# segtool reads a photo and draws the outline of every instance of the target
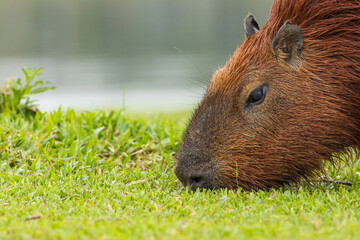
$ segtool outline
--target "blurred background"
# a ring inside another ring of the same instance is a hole
[[[60,1],[38,0],[0,0],[0,84],[3,85],[8,77],[22,77],[21,68],[25,66],[30,67],[45,67],[42,80],[50,80],[57,89],[37,96],[41,109],[46,111],[69,106],[76,109],[117,108],[125,106],[132,110],[172,110],[189,108],[199,101],[212,74],[219,66],[223,66],[244,38],[243,20],[249,12],[254,14],[261,27],[268,18],[271,1],[265,0],[250,1],[246,0],[83,0],[64,0]]]

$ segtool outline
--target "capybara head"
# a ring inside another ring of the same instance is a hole
[[[348,154],[350,150],[359,146],[360,132],[360,2],[356,0],[275,0],[271,8],[269,20],[261,29],[251,14],[245,21],[246,39],[223,68],[218,70],[214,75],[199,106],[195,111],[185,133],[177,158],[175,173],[184,186],[189,186],[193,191],[199,188],[212,189],[226,188],[233,189],[240,187],[246,190],[257,189],[267,189],[314,176],[323,170],[324,163]]]

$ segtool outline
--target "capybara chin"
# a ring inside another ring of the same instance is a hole
[[[199,106],[195,111],[184,135],[183,142],[178,153],[175,173],[184,186],[189,186],[193,191],[199,188],[212,189],[226,188],[233,189],[240,187],[246,190],[279,187],[291,182],[297,182],[303,178],[311,178],[323,170],[326,161],[332,161],[341,155],[349,154],[350,149],[356,149],[360,142],[360,0],[274,0],[268,21],[261,29],[252,15],[248,16],[245,21],[246,39],[223,68],[218,70],[214,75]]]

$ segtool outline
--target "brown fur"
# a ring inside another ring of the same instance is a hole
[[[222,188],[266,189],[297,181],[304,177],[311,177],[323,169],[325,161],[332,161],[335,157],[347,152],[350,147],[358,147],[360,142],[360,0],[275,0],[271,8],[269,20],[256,34],[249,36],[235,52],[229,62],[213,76],[203,99],[190,122],[178,155],[178,160],[175,172],[184,185],[192,186],[192,182],[200,178],[205,179],[200,187],[213,189]],[[297,65],[290,65],[283,61],[281,55],[275,53],[271,44],[277,32],[287,20],[301,27],[304,43],[301,57],[296,60]],[[249,111],[245,111],[243,106],[252,90],[262,84],[268,84],[269,88],[264,102]]]

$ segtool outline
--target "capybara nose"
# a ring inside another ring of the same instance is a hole
[[[214,187],[212,184],[211,179],[207,174],[203,174],[198,173],[191,175],[190,175],[186,181],[186,186],[188,186],[192,191],[196,191],[198,189],[214,189]]]
[[[196,189],[201,189],[205,188],[207,184],[206,177],[202,175],[198,174],[197,174],[189,177],[187,182],[187,186],[189,186],[192,191],[196,191]]]
[[[205,164],[201,164],[201,169],[197,168],[191,170],[185,165],[178,162],[174,172],[177,177],[183,185],[185,187],[189,187],[192,191],[196,191],[196,189],[215,189],[213,183],[213,175],[210,173],[206,171],[203,170],[210,167]]]
[[[184,186],[185,187],[189,187],[192,191],[196,191],[196,189],[210,188],[210,185],[208,177],[205,176],[205,174],[198,173],[194,174],[187,174],[180,170],[181,169],[177,167],[175,170],[175,173],[178,178]]]

